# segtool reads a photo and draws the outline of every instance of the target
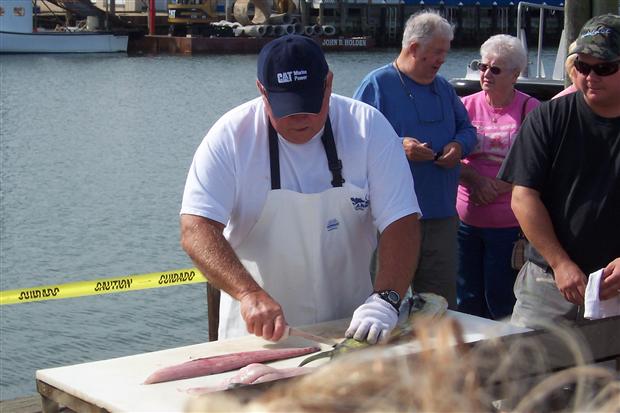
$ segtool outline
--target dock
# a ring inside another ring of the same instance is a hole
[[[0,401],[0,412],[5,413],[42,413],[41,397],[37,394],[33,395],[9,400]],[[68,410],[61,410],[64,412],[71,412]]]
[[[99,0],[88,8],[81,4],[87,0],[39,0],[39,25],[52,28],[62,19],[69,25],[80,26],[88,18],[97,22],[99,29],[126,32],[130,35],[129,44],[130,54],[172,53],[177,54],[224,53],[254,53],[271,38],[287,33],[305,34],[316,38],[335,50],[359,50],[359,46],[342,47],[346,39],[357,38],[371,39],[366,47],[399,47],[405,22],[410,15],[425,9],[435,9],[455,27],[454,47],[477,47],[491,35],[502,33],[517,34],[517,2],[505,0],[485,1],[343,0],[155,0],[157,8],[152,23],[144,3],[125,0],[125,5],[114,5],[116,0]],[[536,41],[539,25],[543,25],[545,45],[557,45],[564,25],[564,13],[560,11],[546,11],[541,15],[538,9],[526,9],[521,22],[530,44]],[[71,6],[71,10],[53,9],[54,4]]]
[[[267,43],[273,39],[272,37],[211,37],[189,36],[184,37],[159,35],[152,36],[146,35],[129,42],[128,49],[128,55],[153,55],[162,54],[183,55],[206,54],[256,54]],[[326,51],[355,51],[368,50],[375,47],[375,40],[371,37],[318,37],[312,38]]]

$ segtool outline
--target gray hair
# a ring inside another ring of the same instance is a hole
[[[453,30],[453,26],[435,10],[424,10],[411,15],[406,22],[403,36],[402,45],[403,49],[407,47],[412,43],[426,44],[432,37],[437,36],[443,37],[452,40],[454,36]]]
[[[480,48],[480,55],[482,59],[494,57],[493,58],[505,60],[510,67],[510,69],[514,69],[520,72],[524,70],[527,64],[527,57],[525,49],[519,40],[514,36],[503,34],[498,34],[491,37],[484,42]]]

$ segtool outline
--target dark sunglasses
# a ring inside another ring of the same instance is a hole
[[[592,71],[599,76],[608,76],[616,73],[619,69],[620,61],[608,62],[600,63],[592,65],[586,63],[581,61],[577,58],[574,63],[574,66],[576,70],[585,76],[589,75],[591,71]]]
[[[478,70],[482,72],[486,72],[489,68],[491,72],[491,73],[495,75],[499,75],[502,71],[499,67],[495,66],[490,66],[487,64],[478,62]]]

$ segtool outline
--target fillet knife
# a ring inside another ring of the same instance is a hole
[[[332,346],[338,343],[336,340],[312,334],[299,329],[293,327],[287,326],[284,334],[281,340],[282,340],[290,336],[294,336],[303,338],[312,341]]]

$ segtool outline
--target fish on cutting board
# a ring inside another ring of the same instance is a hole
[[[310,373],[316,369],[311,367],[276,368],[259,363],[253,363],[242,368],[233,376],[213,386],[195,387],[185,390],[186,393],[193,395],[198,395],[210,393],[218,391],[222,391],[238,385],[248,385],[262,383],[281,379],[294,377]]]
[[[159,369],[147,377],[144,384],[150,384],[190,378],[220,373],[233,370],[239,369],[253,363],[261,363],[271,361],[282,360],[316,352],[320,350],[320,347],[312,346],[314,347],[270,349],[231,353],[192,360],[183,363]]]

